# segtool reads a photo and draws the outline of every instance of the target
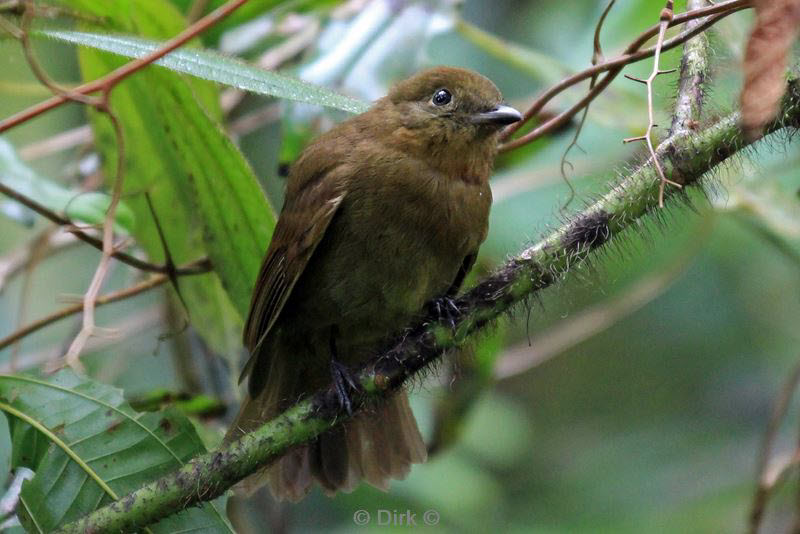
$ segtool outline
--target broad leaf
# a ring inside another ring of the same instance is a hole
[[[209,50],[191,48],[175,50],[154,63],[172,70],[259,94],[311,104],[334,108],[353,113],[360,113],[368,110],[369,104],[340,94],[321,86],[315,85],[274,72],[264,70]],[[162,43],[136,37],[68,31],[43,31],[42,34],[52,38],[105,51],[132,58],[139,58],[157,49]]]
[[[235,150],[213,121],[220,117],[217,87],[199,79],[186,79],[165,69],[147,68],[127,79],[112,91],[111,104],[123,127],[126,151],[125,199],[137,215],[134,236],[153,261],[164,261],[164,248],[144,194],[149,193],[169,251],[175,263],[182,264],[210,254],[204,239],[215,235],[205,232],[206,215],[199,210],[189,177],[195,170],[186,164],[187,156],[178,141],[191,146],[207,142],[209,152],[217,154],[228,152],[225,157],[233,184],[226,182],[226,172],[220,172],[215,178],[222,187],[242,187],[256,198],[250,200],[267,206],[260,191],[255,192],[255,178],[239,152]],[[241,305],[233,305],[216,272],[205,275],[181,277],[179,287],[188,307],[190,321],[215,350],[231,358],[231,366],[236,368],[241,329]],[[114,23],[119,27],[133,26],[145,35],[166,37],[178,33],[185,23],[170,4],[150,1],[136,4],[136,9],[122,10],[111,15],[123,19]],[[81,46],[79,60],[84,79],[98,78],[124,63],[126,59]],[[95,113],[90,113],[98,147],[107,163],[115,161],[117,148],[114,136],[106,121]],[[201,132],[175,119],[176,108],[192,116],[208,114],[209,131]],[[266,207],[261,214],[261,256],[273,221]],[[250,208],[227,204],[228,216],[237,217],[241,213],[250,213]],[[155,94],[170,95],[168,107],[154,98]],[[241,284],[254,284],[254,278]]]
[[[261,261],[275,223],[272,211],[252,171],[237,148],[200,107],[194,104],[190,88],[182,79],[176,79],[170,84],[153,86],[152,100],[161,111],[157,115],[165,136],[182,162],[182,175],[174,178],[187,180],[203,226],[206,246],[216,271],[236,308],[244,316],[248,310],[253,286],[257,277]]]
[[[120,390],[76,375],[71,370],[63,370],[46,381],[26,376],[0,375],[0,407],[13,421],[12,433],[15,437],[34,428],[41,439],[49,443],[46,453],[29,465],[37,473],[22,489],[18,514],[28,532],[48,532],[138,488],[145,483],[178,467],[193,456],[206,451],[190,421],[177,411],[137,413],[125,402]],[[208,532],[234,532],[223,515],[224,502],[217,500],[172,516],[150,527],[152,532],[171,532],[193,530]]]

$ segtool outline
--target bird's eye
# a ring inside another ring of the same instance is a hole
[[[433,104],[437,106],[443,106],[447,104],[451,101],[452,97],[451,93],[446,89],[438,89],[434,94],[432,99]]]

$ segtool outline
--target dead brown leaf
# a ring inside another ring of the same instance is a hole
[[[744,64],[744,84],[741,96],[742,122],[746,135],[752,139],[762,135],[764,125],[776,115],[780,100],[785,91],[786,83],[784,75],[787,67],[789,54],[800,27],[800,0],[755,0],[756,21],[747,45]]]

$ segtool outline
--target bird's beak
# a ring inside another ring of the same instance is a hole
[[[519,121],[523,118],[519,111],[507,105],[501,105],[490,111],[473,115],[471,119],[474,124],[491,124],[501,126],[508,125]]]

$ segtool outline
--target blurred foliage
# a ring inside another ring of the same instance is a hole
[[[15,152],[13,146],[0,138],[0,179],[4,185],[29,198],[33,198],[50,210],[65,214],[69,219],[90,224],[102,224],[110,199],[107,195],[95,192],[83,193],[65,188],[40,176],[23,162]],[[4,204],[6,215],[25,225],[32,225],[35,214],[32,210],[26,209],[22,210],[14,207],[22,207],[18,203],[11,201]],[[116,221],[115,232],[129,234],[133,226],[133,214],[124,203],[119,206],[115,216]]]
[[[476,358],[453,367],[451,359],[412,386],[412,404],[425,436],[443,444],[432,458],[385,494],[368,486],[331,500],[316,491],[297,506],[263,505],[263,493],[235,507],[233,522],[241,533],[286,529],[301,532],[352,531],[357,510],[368,510],[373,521],[363,531],[379,530],[379,511],[437,513],[441,531],[480,532],[492,527],[514,532],[726,532],[743,530],[754,485],[757,450],[772,402],[784,377],[799,358],[797,320],[800,315],[800,179],[796,141],[780,135],[715,172],[706,191],[688,194],[694,208],[671,206],[614,243],[562,284],[549,290],[476,343]],[[154,262],[164,261],[164,251],[142,192],[150,192],[172,256],[178,264],[209,254],[222,264],[215,273],[178,280],[189,313],[176,302],[174,289],[161,289],[98,310],[98,325],[116,329],[117,337],[93,339],[84,356],[91,388],[118,387],[142,409],[160,410],[182,399],[199,403],[180,405],[209,446],[219,440],[226,420],[213,417],[217,398],[234,409],[241,319],[251,278],[271,232],[272,212],[282,201],[283,171],[309,138],[347,114],[248,93],[232,109],[218,105],[230,89],[158,67],[136,74],[116,89],[112,102],[124,123],[129,167],[124,202],[132,210],[135,241]],[[310,45],[281,59],[280,72],[361,100],[380,98],[392,82],[428,65],[445,64],[474,68],[494,80],[512,105],[522,109],[539,90],[590,63],[595,24],[606,2],[538,0],[383,0],[339,2],[328,0],[253,0],[192,44],[213,49],[237,42],[236,55],[255,62],[315,23],[320,28]],[[489,236],[477,265],[485,273],[580,207],[641,158],[641,147],[621,144],[623,138],[642,134],[646,126],[646,95],[640,86],[620,77],[594,104],[566,170],[579,198],[563,209],[570,192],[560,176],[561,159],[575,126],[499,159],[493,181],[494,204]],[[91,248],[77,246],[59,252],[0,286],[0,336],[61,307],[61,295],[84,293],[100,255]],[[70,15],[36,21],[36,29],[116,33],[162,41],[180,30],[197,0],[52,0],[48,3],[85,15],[77,24]],[[657,275],[687,253],[692,258],[684,272],[651,301],[601,332],[589,332],[527,372],[498,381],[490,373],[495,360],[522,352],[590,307],[612,306],[636,283]],[[739,66],[751,16],[744,12],[723,20],[711,33],[713,69],[703,123],[734,109],[740,83]],[[100,153],[107,182],[113,174],[115,142],[105,118],[90,116],[96,141],[24,161],[33,176],[68,193],[93,182],[78,164],[87,153]],[[34,47],[45,69],[62,84],[99,76],[125,60],[107,53],[37,38]],[[80,325],[77,315],[0,352],[0,366],[35,372],[42,363],[61,354]],[[7,116],[44,98],[15,40],[0,39],[4,68],[0,74],[0,116]],[[613,7],[601,35],[605,55],[610,58],[658,18],[663,1],[627,0]],[[71,104],[14,129],[5,138],[20,155],[32,144],[87,122],[85,109]],[[0,421],[0,466],[42,465],[51,443],[15,423],[9,436]],[[38,218],[21,220],[0,216],[0,263],[34,241],[48,225]],[[785,531],[792,518],[792,496],[784,490],[768,510],[765,531]],[[668,125],[675,86],[674,74],[656,80],[656,122]],[[777,448],[791,452],[796,441],[798,407],[794,403]],[[131,286],[139,274],[116,264],[104,291]],[[586,85],[561,95],[547,106],[556,112],[577,101]],[[663,69],[679,66],[680,48],[663,54]],[[628,74],[645,77],[653,65],[647,61],[625,68]],[[241,241],[223,237],[237,223]],[[197,219],[218,207],[215,219]],[[224,3],[209,0],[204,13]]]

